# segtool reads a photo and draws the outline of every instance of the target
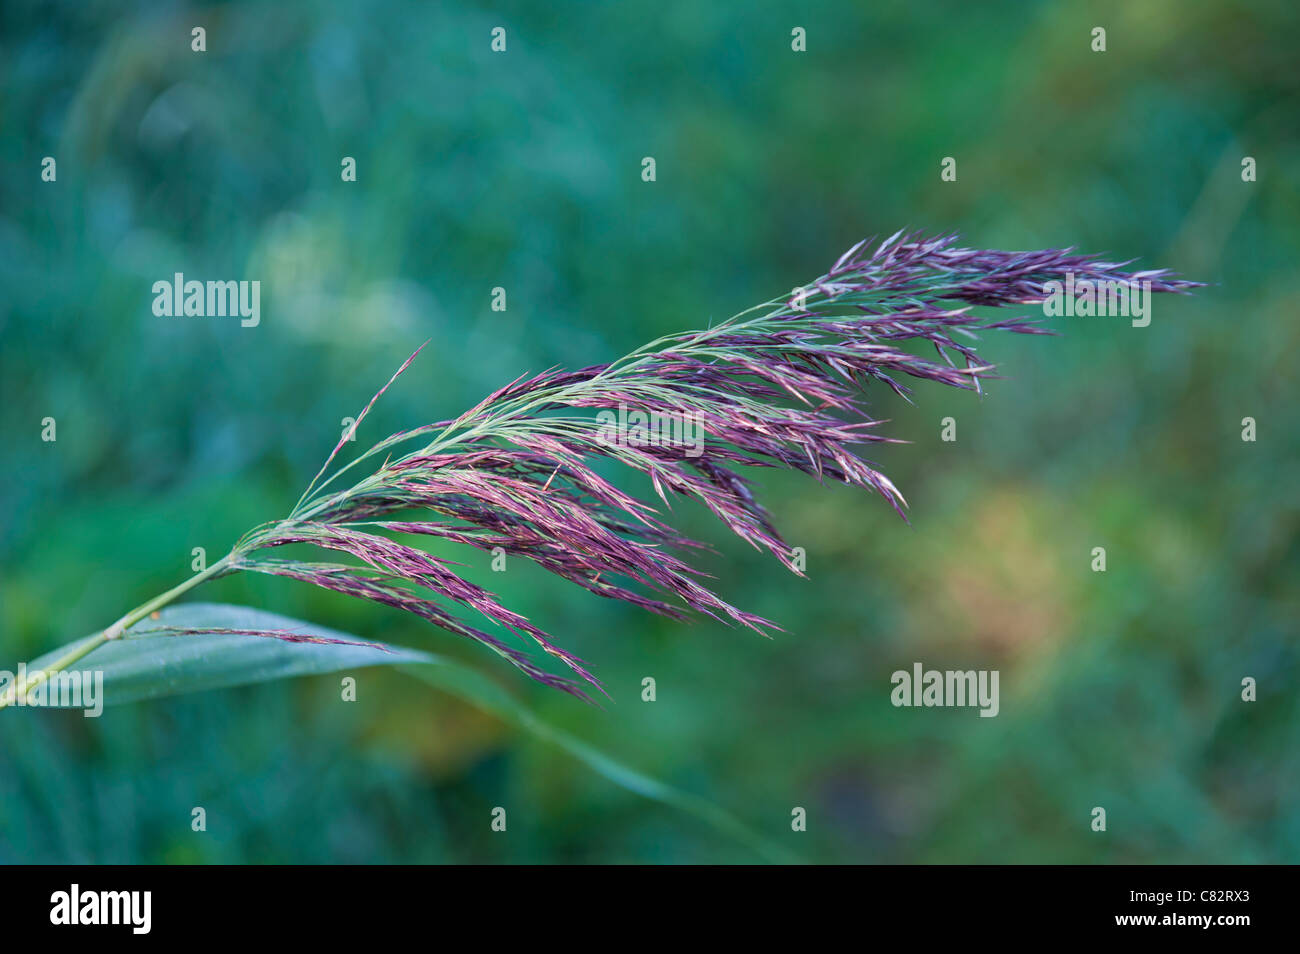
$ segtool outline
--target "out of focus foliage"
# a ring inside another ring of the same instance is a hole
[[[1062,339],[988,337],[983,352],[1007,374],[979,397],[920,389],[915,407],[879,392],[874,406],[910,443],[874,455],[912,503],[910,528],[872,497],[777,474],[761,478],[778,525],[807,555],[810,580],[798,580],[688,509],[688,528],[715,541],[719,593],[786,626],[772,642],[716,624],[673,625],[519,567],[479,576],[597,666],[617,700],[604,713],[498,673],[545,718],[651,775],[714,800],[805,859],[835,861],[1300,862],[1300,727],[1296,357],[1300,352],[1300,73],[1295,69],[1296,6],[1289,2],[930,3],[584,4],[361,2],[168,4],[6,1],[0,14],[0,404],[0,668],[92,631],[188,574],[194,546],[216,558],[249,525],[285,512],[354,412],[421,340],[433,343],[369,418],[362,440],[457,413],[518,373],[608,360],[653,337],[728,315],[815,276],[858,238],[903,227],[962,232],[968,244],[1015,248],[1069,245],[1168,267],[1213,284],[1194,299],[1159,298],[1147,329],[1116,319],[1058,319]],[[0,711],[0,861],[751,861],[756,857],[683,816],[618,788],[551,748],[394,671],[364,670],[352,705],[331,677],[124,707],[93,721],[71,712]],[[431,628],[284,581],[236,578],[206,587],[201,598],[249,603],[378,639],[436,649],[497,670],[496,661]],[[918,661],[930,668],[1001,670],[1001,715],[890,706],[890,673]],[[262,281],[262,324],[154,317],[150,286],[175,274]],[[489,831],[492,807],[508,808],[508,833]],[[340,181],[341,157],[357,158],[358,182]],[[41,157],[57,158],[57,183],[40,181]],[[808,832],[790,831],[792,807],[808,809]],[[192,807],[207,808],[208,832],[190,831]],[[958,181],[940,182],[942,157],[957,158]],[[1108,810],[1105,834],[1088,829],[1094,805]],[[192,27],[206,27],[207,53],[190,51]],[[492,27],[506,27],[507,52],[489,50]],[[807,53],[791,52],[792,27],[807,29]],[[1245,676],[1258,679],[1258,702],[1240,701]],[[1090,571],[1094,546],[1107,548],[1107,572]],[[1257,160],[1258,182],[1241,181],[1242,157]],[[57,443],[39,439],[44,417],[57,419]],[[641,181],[643,156],[656,157],[657,182]],[[507,289],[508,311],[490,310],[493,287]],[[657,679],[657,702],[641,702],[643,677]],[[1257,419],[1258,441],[1241,441],[1242,418]],[[1091,50],[1093,27],[1107,28],[1107,52]],[[957,419],[957,441],[939,440],[945,416]]]

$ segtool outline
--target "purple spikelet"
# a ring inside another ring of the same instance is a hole
[[[993,369],[974,352],[976,331],[1052,334],[1024,316],[992,320],[971,314],[974,306],[1034,305],[1046,301],[1050,281],[1147,282],[1152,292],[1184,293],[1197,286],[1161,270],[1125,272],[1126,265],[1060,250],[1013,252],[963,249],[950,237],[928,238],[898,234],[878,245],[862,241],[791,298],[771,301],[707,329],[664,337],[610,364],[519,377],[457,418],[393,434],[319,482],[347,440],[340,441],[288,519],[252,530],[236,548],[237,568],[284,576],[409,612],[449,631],[482,643],[539,682],[587,699],[579,684],[602,688],[577,657],[560,648],[548,634],[430,553],[393,539],[391,534],[437,539],[526,558],[591,592],[680,620],[691,610],[763,632],[776,624],[732,606],[708,588],[682,554],[704,545],[680,535],[651,503],[623,491],[592,469],[595,459],[612,459],[646,476],[663,505],[680,496],[697,500],[735,533],[798,572],[789,550],[740,469],[750,467],[786,468],[875,491],[902,515],[906,502],[894,483],[851,448],[890,441],[860,403],[864,388],[875,381],[907,399],[911,379],[976,390]],[[554,675],[490,631],[469,626],[444,603],[478,614],[492,627],[534,644],[568,668],[572,679]],[[349,564],[270,559],[263,551],[301,543],[352,557]],[[384,462],[346,490],[327,492],[327,487],[360,463]],[[414,354],[366,406],[357,423],[414,358]],[[903,346],[922,342],[935,355],[927,359]]]

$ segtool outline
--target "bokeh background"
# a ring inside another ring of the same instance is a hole
[[[362,439],[455,414],[518,373],[608,360],[655,336],[720,319],[820,274],[853,241],[908,226],[1005,249],[1065,246],[1135,258],[1212,284],[1193,299],[1159,298],[1148,329],[1117,320],[1060,319],[1061,338],[987,337],[981,351],[1006,374],[984,396],[922,387],[914,407],[879,392],[872,406],[907,443],[874,455],[911,501],[910,527],[867,494],[768,473],[760,483],[789,542],[807,549],[809,580],[796,579],[687,507],[682,521],[719,547],[709,564],[723,597],[784,624],[771,642],[712,622],[666,623],[520,568],[486,581],[596,667],[616,699],[603,713],[526,682],[493,656],[399,615],[272,578],[219,580],[196,596],[256,606],[469,661],[551,726],[656,779],[717,805],[801,860],[847,862],[1300,862],[1296,357],[1300,350],[1300,75],[1294,59],[1300,20],[1293,2],[773,3],[464,4],[453,2],[112,3],[6,0],[0,11],[0,494],[0,668],[92,631],[188,575],[191,547],[219,556],[249,525],[285,513],[356,410],[419,342],[433,342],[367,422]],[[764,856],[691,814],[632,792],[531,733],[392,669],[361,672],[358,703],[340,704],[337,675],[123,706],[94,721],[66,711],[0,712],[0,860],[7,862],[756,862]],[[929,668],[1001,670],[1001,715],[891,707],[889,674],[920,660]],[[262,324],[154,317],[150,286],[174,273],[262,281]],[[490,809],[508,807],[508,833],[489,831]],[[340,182],[340,157],[357,158],[358,182]],[[208,832],[189,830],[193,805],[207,808]],[[489,51],[492,27],[507,28],[507,53]],[[1089,830],[1092,807],[1108,809],[1108,832]],[[207,53],[190,51],[191,27],[207,28]],[[1092,547],[1107,547],[1108,572],[1090,571]],[[958,181],[940,182],[942,157],[958,159]],[[57,157],[57,183],[39,181],[45,155]],[[807,808],[808,831],[791,832],[791,807]],[[1240,701],[1244,676],[1259,680],[1258,702]],[[57,418],[57,443],[39,440],[43,417]],[[808,52],[791,52],[792,27],[807,29]],[[657,158],[657,182],[641,181],[641,157]],[[957,442],[939,440],[943,416],[957,419]],[[657,678],[658,701],[639,700],[644,676]],[[508,289],[508,312],[489,309],[496,285]],[[1258,182],[1241,181],[1242,157],[1257,159]],[[1091,51],[1094,26],[1107,28],[1107,52]],[[1241,441],[1245,416],[1258,420],[1258,442]]]

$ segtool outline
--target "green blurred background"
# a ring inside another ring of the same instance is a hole
[[[1293,2],[923,3],[580,4],[361,2],[190,5],[5,1],[0,18],[0,425],[0,669],[94,630],[188,575],[193,546],[217,558],[250,525],[285,513],[351,416],[421,340],[433,342],[365,424],[362,440],[457,413],[518,373],[608,360],[660,334],[707,324],[817,276],[856,239],[899,229],[960,230],[967,245],[1014,248],[1078,245],[1213,283],[1194,299],[1157,298],[1150,328],[1115,320],[1059,319],[1063,339],[989,335],[981,351],[1006,374],[985,396],[922,387],[914,407],[877,392],[872,406],[904,444],[874,455],[912,503],[910,528],[872,496],[769,472],[759,482],[789,542],[807,549],[809,580],[798,580],[688,507],[682,521],[719,547],[707,563],[724,598],[785,625],[772,642],[712,622],[666,623],[517,566],[487,582],[595,667],[616,699],[603,713],[528,683],[493,656],[398,614],[270,578],[219,580],[196,596],[256,606],[471,661],[541,716],[626,764],[717,804],[802,860],[847,862],[1300,862],[1296,356],[1300,351],[1300,71],[1295,67],[1300,18]],[[55,711],[0,712],[0,860],[8,862],[752,862],[761,856],[689,815],[627,791],[540,740],[394,670],[364,670],[357,704],[340,704],[337,675],[126,706],[95,720]],[[920,660],[929,668],[1001,670],[1001,715],[891,707],[889,674]],[[173,274],[262,281],[262,325],[153,316],[151,284]],[[358,182],[340,182],[340,157],[357,158]],[[510,812],[506,835],[488,829],[496,805]],[[1090,572],[1092,547],[1107,547],[1108,572]],[[1258,702],[1239,700],[1243,676],[1259,680]],[[207,808],[208,832],[189,830],[193,805]],[[507,28],[507,53],[489,51],[492,27]],[[190,51],[191,27],[207,28],[207,53]],[[958,159],[958,181],[940,182],[942,157]],[[791,832],[791,807],[808,809],[808,831]],[[39,181],[45,155],[57,157],[57,183]],[[1241,182],[1241,157],[1257,159],[1258,182]],[[57,443],[39,440],[43,417],[57,418]],[[658,181],[641,181],[641,157],[656,157]],[[642,677],[656,677],[658,701],[640,701]],[[957,442],[939,440],[943,416],[957,419]],[[808,52],[791,52],[792,27],[806,28]],[[496,285],[508,289],[508,312],[489,309]],[[1088,828],[1097,805],[1108,809],[1107,833]],[[1258,442],[1240,440],[1244,416],[1258,420]],[[1092,27],[1107,28],[1107,52],[1091,51]]]

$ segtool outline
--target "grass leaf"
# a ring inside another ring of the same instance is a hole
[[[77,668],[103,672],[104,705],[114,705],[197,691],[225,688],[297,676],[321,674],[377,665],[398,665],[427,684],[447,692],[561,750],[611,782],[635,794],[685,812],[771,861],[788,862],[797,859],[712,802],[654,779],[623,764],[571,734],[549,725],[501,686],[481,673],[447,658],[417,650],[364,642],[352,635],[250,607],[211,603],[192,603],[167,608],[128,631],[123,638],[106,643],[83,657]],[[271,636],[231,635],[229,630],[302,635],[339,642],[293,642]],[[39,670],[69,650],[67,645],[28,663],[28,671]],[[162,629],[185,630],[185,635],[159,635]]]
[[[90,653],[77,666],[83,670],[103,671],[105,705],[113,705],[208,689],[219,689],[289,677],[318,674],[366,666],[437,661],[432,654],[403,648],[358,644],[354,636],[250,607],[211,603],[195,603],[166,608],[154,619],[145,619],[120,639],[111,641]],[[230,630],[286,631],[347,642],[339,644],[300,643],[262,636],[217,634],[179,635],[148,634],[164,627],[203,631]],[[28,663],[28,671],[41,670],[70,647],[63,647]]]

